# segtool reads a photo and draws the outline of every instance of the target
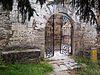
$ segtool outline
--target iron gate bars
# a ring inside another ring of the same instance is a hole
[[[55,46],[57,40],[59,44],[60,41],[60,46],[59,47],[60,53],[63,53],[64,50],[64,53],[68,53],[67,52],[69,48],[69,47],[65,49],[62,49],[62,44],[64,43],[61,41],[67,38],[63,38],[62,32],[62,28],[67,21],[68,20],[69,20],[71,27],[70,32],[70,36],[67,37],[70,37],[70,43],[71,41],[70,45],[71,49],[71,53],[70,54],[74,53],[73,52],[73,26],[72,22],[73,24],[72,20],[73,21],[68,14],[60,12],[59,14],[53,14],[49,19],[46,26],[45,31],[45,45],[46,55],[47,57],[51,57],[54,56],[55,47],[56,45]],[[55,18],[58,16],[56,15],[60,15],[62,17],[61,21],[63,22],[58,26],[60,27],[60,31],[58,35],[61,37],[57,39],[55,39],[56,37],[55,38],[56,34],[55,36],[56,31],[55,33],[55,27],[58,25],[55,25]],[[64,21],[63,19],[64,16],[66,19],[64,24],[63,20]]]

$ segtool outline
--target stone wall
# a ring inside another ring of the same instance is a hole
[[[44,44],[44,30],[41,31],[37,30],[33,30],[33,28],[29,28],[25,25],[23,25],[19,23],[18,23],[14,25],[12,25],[12,29],[14,32],[13,36],[11,37],[13,38],[10,38],[9,46],[15,46],[24,47],[28,47],[33,48],[34,46],[38,48],[38,46],[41,46],[39,45]]]
[[[34,4],[34,2],[33,2],[34,0],[30,0],[31,2],[31,6],[35,9],[36,9],[37,12],[39,16],[35,16],[37,15],[35,13],[34,15],[31,19],[29,23],[26,19],[26,21],[25,24],[21,24],[21,16],[18,12],[17,8],[17,4],[16,0],[15,1],[13,5],[13,9],[11,13],[10,11],[10,20],[9,22],[7,20],[9,19],[5,19],[8,17],[3,15],[4,14],[0,15],[0,25],[5,26],[7,24],[8,27],[10,24],[10,29],[8,30],[2,30],[5,28],[1,27],[0,28],[0,38],[1,40],[3,36],[3,38],[4,38],[8,37],[8,33],[10,35],[9,38],[5,39],[10,41],[6,41],[10,43],[6,43],[6,47],[9,48],[5,50],[9,50],[18,49],[16,50],[22,49],[37,48],[41,50],[42,51],[41,55],[42,57],[44,56],[45,44],[45,26],[49,17],[53,14],[60,12],[67,12],[69,15],[70,16],[75,20],[76,18],[72,15],[70,15],[70,14],[67,9],[68,9],[67,5],[66,7],[62,7],[62,5],[50,5],[47,7],[45,3],[41,9],[40,4]],[[3,45],[3,43],[2,43],[4,40],[1,41],[0,39],[0,41],[0,45]],[[4,33],[2,34],[1,35],[1,30]],[[13,23],[9,24],[10,21]],[[3,22],[2,20],[3,18]],[[8,23],[6,23],[7,21]]]
[[[40,61],[40,53],[41,53],[39,49],[27,49],[29,50],[15,51],[10,51],[2,52],[2,56],[4,61],[6,61],[4,62],[9,64],[10,63],[14,64],[17,63],[26,63],[24,64],[29,63],[39,63]]]
[[[29,23],[26,19],[26,21],[23,25],[21,22],[21,16],[19,13],[18,15],[17,4],[15,1],[13,8],[14,9],[10,12],[9,13],[9,14],[4,11],[0,10],[0,48],[4,47],[2,48],[4,49],[5,47],[5,50],[6,52],[11,51],[15,51],[15,53],[12,54],[5,55],[4,58],[6,60],[8,59],[9,62],[10,58],[9,60],[8,57],[9,58],[9,55],[10,55],[12,61],[16,59],[17,62],[17,57],[19,58],[25,54],[23,53],[16,55],[16,50],[17,51],[22,50],[33,49],[34,52],[34,49],[38,49],[41,50],[41,58],[45,57],[44,56],[45,39],[45,35],[44,32],[45,34],[44,28],[45,30],[45,24],[47,19],[43,19],[43,17],[45,13],[42,13],[44,12],[45,8],[43,8],[44,10],[42,11],[41,11],[42,9],[40,9],[40,6],[36,5],[34,5],[39,15],[39,16],[38,18],[35,14],[34,17],[32,17]],[[26,54],[27,54],[26,56],[31,54],[27,53],[29,54],[25,53]],[[35,52],[36,54],[34,55],[37,55],[37,53]],[[23,59],[25,58],[27,57],[23,57]],[[20,59],[18,59],[18,63],[19,61]],[[40,10],[38,10],[39,7]],[[35,21],[34,19],[35,17]],[[3,44],[4,42],[4,46]],[[6,55],[7,57],[5,57]],[[19,55],[19,57],[18,56]]]
[[[21,49],[19,50],[26,49],[40,49],[41,51],[41,57],[44,57],[44,44],[45,40],[44,32],[43,28],[42,30],[40,29],[35,30],[32,24],[31,25],[23,24],[16,22],[11,22],[11,21],[10,17],[11,19],[10,15],[9,17],[10,13],[5,11],[0,11],[0,49],[5,49],[7,51],[13,50],[17,50]]]
[[[24,49],[38,49],[42,50],[42,54],[41,55],[43,58],[44,46],[45,41],[44,36],[45,38],[44,34],[44,30],[34,30],[33,27],[26,27],[28,26],[20,23],[16,23],[14,24],[13,22],[12,26],[11,30],[12,28],[12,31],[14,31],[13,35],[9,40],[9,44],[8,42],[7,49],[6,48],[7,52],[9,50],[17,50],[21,49],[19,50]]]
[[[4,13],[4,11],[0,11],[0,49],[4,48],[8,43],[10,38],[12,37],[13,33],[12,29],[11,31],[11,26],[12,24],[9,17],[9,11],[5,11]]]

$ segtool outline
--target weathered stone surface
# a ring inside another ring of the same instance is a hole
[[[12,64],[19,63],[39,63],[40,61],[40,53],[41,53],[39,49],[28,49],[28,50],[14,51],[8,51],[2,52],[2,54],[3,60],[7,63],[14,63]]]
[[[8,37],[7,36],[9,33],[9,31],[2,27],[0,29],[0,39],[4,39]]]
[[[9,16],[9,11],[5,11],[4,13],[4,11],[0,11],[0,48],[1,48],[5,47],[8,43],[9,42],[9,38],[12,36],[11,23]]]
[[[27,47],[28,46],[29,48],[29,45],[31,49],[32,48],[35,46],[39,48],[39,46],[44,45],[45,41],[43,40],[45,40],[44,36],[45,38],[44,34],[44,30],[43,32],[35,31],[34,32],[32,31],[27,32],[29,31],[25,29],[28,29],[26,28],[20,30],[18,29],[17,31],[16,29],[13,35],[11,39],[10,37],[10,43],[9,41],[8,47],[16,46],[23,47]]]
[[[56,50],[54,57],[50,58],[48,58],[50,64],[53,66],[54,70],[53,72],[48,74],[49,75],[75,75],[75,73],[73,74],[69,74],[72,72],[72,70],[75,70],[75,68],[81,68],[77,66],[79,65],[80,66],[79,64],[78,64],[72,59],[68,56],[63,54],[61,54],[57,51]],[[70,73],[69,73],[69,72],[70,72]]]

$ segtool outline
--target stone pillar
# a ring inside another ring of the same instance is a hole
[[[71,32],[72,30],[72,54],[75,55],[76,54],[75,47],[75,32],[74,27],[74,23],[72,23],[72,27],[73,25]]]
[[[97,20],[97,24],[98,22],[97,29],[97,42],[100,46],[100,37],[99,39],[100,35],[100,16],[99,11],[96,12]]]

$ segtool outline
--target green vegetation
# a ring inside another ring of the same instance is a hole
[[[98,63],[92,63],[90,59],[85,58],[81,57],[74,57],[75,61],[79,63],[82,67],[76,70],[77,74],[78,75],[100,75],[100,64]],[[98,62],[99,62],[99,61],[98,60]]]
[[[1,48],[0,51],[0,65],[3,65],[2,56],[1,57],[2,52],[1,54],[2,50]]]
[[[21,64],[9,65],[4,68],[2,67],[0,67],[0,75],[45,75],[49,72],[53,71],[53,69],[51,65],[47,63],[43,63],[41,64]]]

